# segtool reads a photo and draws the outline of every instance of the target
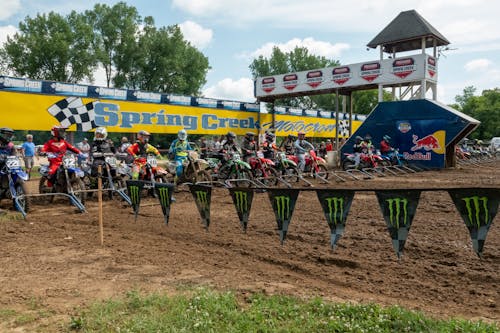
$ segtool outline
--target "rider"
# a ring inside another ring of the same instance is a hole
[[[373,152],[373,145],[371,140],[372,138],[370,134],[366,134],[361,144],[362,149],[362,153],[367,154],[369,154]]]
[[[7,155],[8,156],[12,156],[16,154],[16,150],[14,145],[12,141],[11,140],[14,134],[14,133],[13,129],[4,127],[5,128],[0,128],[0,154],[3,156]]]
[[[236,142],[236,134],[231,131],[226,134],[226,136],[224,140],[223,140],[221,144],[222,149],[221,147],[222,152],[226,153],[235,152],[239,153],[241,151],[240,150]]]
[[[266,132],[265,135],[265,140],[262,145],[262,147],[264,158],[271,159],[275,158],[274,157],[274,151],[278,149],[274,142],[275,136],[272,132]]]
[[[96,178],[98,171],[98,166],[101,165],[103,166],[105,163],[105,154],[114,154],[116,151],[114,146],[107,139],[106,141],[107,135],[107,131],[105,127],[98,127],[95,131],[94,138],[92,143],[90,153],[91,151],[92,161],[91,175]]]
[[[133,156],[134,160],[132,171],[132,179],[139,179],[139,173],[143,166],[146,165],[146,156],[151,153],[157,156],[160,156],[158,149],[149,143],[150,133],[144,130],[140,130],[137,135],[137,141],[126,149],[128,153]]]
[[[293,155],[294,153],[294,143],[296,139],[295,135],[289,134],[281,143],[279,147],[280,150],[284,150],[286,155]]]
[[[55,180],[55,177],[57,170],[62,163],[63,157],[68,149],[83,158],[81,151],[75,147],[65,140],[66,128],[61,126],[52,126],[51,132],[52,138],[47,141],[41,149],[41,153],[54,153],[54,156],[48,156],[49,166],[49,174],[47,182],[47,186],[51,187]]]
[[[183,171],[183,162],[187,159],[188,153],[187,151],[193,150],[188,141],[187,140],[187,133],[185,129],[178,130],[177,138],[171,144],[169,150],[169,154],[173,155],[176,163],[176,174],[174,178],[174,182],[176,183],[178,178],[182,175]]]
[[[242,148],[243,158],[247,163],[249,159],[256,156],[257,148],[257,144],[255,140],[255,134],[252,132],[247,132],[244,138],[242,144]]]
[[[298,132],[298,139],[294,142],[295,154],[299,159],[298,167],[301,172],[303,172],[305,167],[305,153],[311,150],[314,150],[314,146],[312,144],[305,140],[305,133],[303,132]]]
[[[382,140],[380,143],[380,153],[383,155],[388,155],[394,150],[391,146],[390,143],[391,137],[387,135],[384,135]]]
[[[357,168],[359,167],[361,154],[363,150],[363,138],[360,136],[356,136],[355,138],[355,142],[353,146],[354,159],[355,163],[354,167]]]

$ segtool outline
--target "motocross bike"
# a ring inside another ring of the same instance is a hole
[[[113,153],[105,153],[97,152],[92,154],[92,158],[104,158],[102,165],[102,187],[107,193],[107,197],[110,199],[117,197],[116,194],[128,201],[128,198],[123,191],[126,189],[126,184],[127,172]],[[85,175],[83,179],[87,189],[97,189],[97,170],[91,171],[92,167],[84,169]],[[88,192],[90,197],[92,192]],[[83,163],[81,168],[84,168]],[[97,169],[97,166],[93,167]]]
[[[209,167],[209,163],[203,159],[199,159],[197,151],[192,150],[187,152],[187,157],[182,161],[183,167],[182,174],[177,181],[177,183],[182,183],[186,182],[191,183],[195,183],[205,181],[211,181],[212,179],[211,175],[207,170]],[[168,162],[168,170],[171,174],[175,176],[176,174],[177,163],[174,161]]]
[[[16,198],[18,197],[27,194],[27,184],[24,182],[28,180],[28,176],[22,169],[20,159],[16,156],[10,156],[0,155],[0,164],[2,165],[0,169],[0,199],[7,198],[13,200],[14,207],[19,211],[27,213],[29,209],[29,201],[27,197]]]
[[[379,167],[379,164],[383,164],[383,160],[381,156],[377,154],[371,153],[360,153],[360,159],[359,164],[356,169],[356,160],[355,162],[356,155],[352,153],[344,153],[345,157],[342,163],[342,170],[360,169],[361,170],[366,169],[375,168]]]
[[[268,186],[273,185],[277,185],[279,175],[278,171],[274,168],[275,164],[271,159],[264,158],[262,151],[258,151],[256,157],[252,156],[247,159],[249,165],[250,165],[253,177],[256,178],[265,185]]]
[[[52,187],[49,187],[47,183],[49,178],[49,165],[41,165],[39,171],[42,176],[39,181],[39,194],[48,193],[64,193],[76,197],[83,206],[86,198],[85,185],[82,179],[84,176],[84,172],[76,166],[77,162],[75,156],[72,154],[67,154],[62,157],[62,162],[55,174]],[[59,154],[51,153],[47,153],[47,158],[57,158]],[[49,201],[53,202],[55,196],[51,196]]]
[[[329,175],[327,169],[327,165],[326,161],[322,158],[316,155],[315,151],[311,149],[305,156],[305,165],[303,173],[309,173],[314,179],[317,176],[322,178],[327,179]],[[289,155],[286,157],[294,162],[298,165],[299,161],[298,157],[293,155]]]
[[[215,176],[217,179],[226,181],[232,179],[236,180],[234,185],[241,187],[245,186],[250,187],[252,182],[253,176],[250,165],[246,162],[242,160],[240,154],[237,152],[233,152],[229,153],[224,153],[224,159],[225,163],[224,163],[219,167]]]
[[[148,182],[144,185],[144,189],[148,191],[151,196],[155,196],[154,187],[155,183],[168,183],[168,172],[163,167],[159,166],[156,156],[152,154],[147,154],[146,157],[139,157],[134,160],[133,164],[139,166],[139,179]],[[132,172],[134,171],[130,167],[130,173],[129,175],[131,179],[134,179]]]
[[[275,163],[277,172],[282,175],[286,181],[298,182],[300,177],[300,173],[296,163],[293,161],[287,158],[285,152],[278,151],[276,154],[276,161]]]
[[[384,166],[407,166],[408,164],[407,160],[403,157],[405,156],[398,151],[400,150],[396,148],[386,154],[381,154],[380,156],[382,157],[382,161],[380,164]]]

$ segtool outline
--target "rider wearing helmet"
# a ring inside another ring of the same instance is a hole
[[[158,149],[149,143],[150,133],[144,130],[140,130],[137,135],[137,141],[133,144],[127,148],[127,152],[132,156],[133,156],[134,160],[132,171],[132,179],[139,179],[139,173],[142,168],[146,163],[146,156],[149,154],[153,154],[157,156],[160,156]]]
[[[236,142],[236,134],[231,131],[226,134],[226,136],[224,140],[223,140],[221,144],[222,148],[222,152],[227,152],[225,153],[232,152],[240,152],[240,150]]]
[[[244,138],[242,143],[242,147],[243,159],[248,162],[248,159],[256,156],[257,148],[257,144],[255,140],[255,134],[252,132],[247,132]]]
[[[91,147],[91,154],[93,162],[92,163],[91,174],[93,177],[97,176],[98,166],[100,165],[104,165],[105,161],[105,154],[115,154],[116,150],[113,144],[107,138],[107,131],[105,127],[98,127],[95,131],[93,141]]]
[[[354,158],[355,164],[355,168],[359,167],[361,154],[363,150],[363,138],[360,136],[356,136],[355,138],[355,142],[353,146]]]
[[[390,143],[391,137],[387,135],[384,135],[382,140],[380,143],[380,153],[384,155],[388,155],[390,153],[394,150],[391,146]]]
[[[14,135],[14,133],[13,129],[5,127],[1,128],[0,129],[0,154],[3,155],[15,155],[16,151],[15,147],[12,141],[11,141]]]
[[[65,140],[66,132],[66,128],[61,126],[52,126],[51,132],[52,138],[47,141],[41,149],[41,153],[51,153],[54,155],[48,158],[49,164],[49,175],[47,183],[47,186],[52,186],[55,176],[57,170],[62,163],[62,159],[65,154],[67,150],[69,150],[80,156],[78,157],[84,157],[79,149],[75,147]]]
[[[312,144],[305,140],[305,133],[303,132],[298,132],[298,139],[294,142],[295,154],[299,159],[298,167],[301,172],[303,172],[305,167],[305,153],[311,150],[314,150],[314,146]]]
[[[274,142],[275,138],[275,137],[274,133],[266,131],[265,136],[265,140],[262,145],[262,149],[264,157],[264,158],[273,159],[274,157],[274,151],[278,149]]]
[[[294,153],[294,143],[296,139],[295,135],[289,134],[281,143],[279,146],[280,151],[281,150],[284,150],[286,155],[293,155]]]
[[[174,160],[176,163],[176,175],[174,178],[174,182],[176,182],[178,178],[182,175],[183,171],[183,162],[187,159],[188,151],[193,150],[188,141],[187,140],[187,133],[185,129],[178,130],[177,138],[171,144],[169,150],[169,154],[174,156]]]
[[[373,145],[371,140],[372,138],[370,134],[366,134],[363,140],[361,145],[362,147],[362,153],[368,154],[373,152]]]

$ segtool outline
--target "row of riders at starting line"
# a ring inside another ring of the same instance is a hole
[[[76,193],[82,203],[86,195],[85,191],[96,187],[98,177],[102,177],[105,188],[124,189],[126,179],[136,179],[155,182],[185,182],[241,180],[257,180],[267,185],[276,185],[279,178],[289,181],[297,181],[305,175],[324,178],[328,178],[327,163],[323,158],[316,155],[315,147],[305,139],[306,134],[300,131],[295,138],[292,134],[285,138],[279,147],[275,143],[275,134],[266,131],[264,143],[258,145],[253,132],[246,133],[240,147],[234,132],[228,132],[222,142],[220,151],[210,152],[204,159],[200,158],[189,142],[187,132],[183,129],[177,133],[177,137],[170,146],[168,159],[164,159],[156,147],[149,143],[150,133],[141,129],[137,134],[137,141],[126,148],[125,152],[117,152],[112,142],[107,139],[107,131],[105,127],[96,128],[90,151],[89,165],[83,165],[81,169],[77,167],[75,156],[67,153],[72,152],[85,161],[89,157],[66,140],[66,128],[54,125],[51,130],[51,137],[40,150],[40,155],[46,155],[49,163],[40,167],[39,193]],[[27,193],[25,182],[29,177],[23,171],[12,140],[15,131],[9,128],[0,128],[0,198],[15,198]],[[343,168],[357,168],[361,166],[366,156],[373,156],[370,136],[363,138],[356,136],[353,155],[347,157],[345,161],[352,160],[352,165],[345,164]],[[391,149],[388,136],[385,136],[380,149],[387,151]],[[18,200],[24,211],[28,210],[28,200]]]

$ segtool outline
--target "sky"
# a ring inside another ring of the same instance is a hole
[[[307,47],[312,54],[339,61],[343,65],[380,59],[378,49],[367,49],[366,45],[402,11],[414,9],[450,41],[449,49],[443,52],[439,59],[438,100],[447,104],[453,103],[456,95],[462,94],[464,87],[475,86],[477,96],[484,90],[500,87],[500,21],[497,16],[500,11],[500,1],[472,0],[419,0],[415,1],[363,0],[340,1],[334,0],[166,0],[127,0],[127,5],[136,7],[141,17],[152,16],[157,27],[178,24],[187,40],[207,57],[211,68],[207,76],[207,84],[201,89],[204,97],[250,102],[254,102],[253,83],[249,66],[254,59],[261,55],[268,58],[273,47],[277,46],[284,52],[293,50],[296,46]],[[0,13],[0,44],[4,43],[8,35],[13,35],[17,30],[18,24],[28,16],[34,17],[39,13],[55,12],[64,15],[73,10],[80,12],[93,8],[96,3],[114,4],[119,1],[101,0],[2,0],[2,9]],[[94,84],[105,86],[104,72],[96,71]],[[427,53],[432,54],[432,50],[428,48]]]

